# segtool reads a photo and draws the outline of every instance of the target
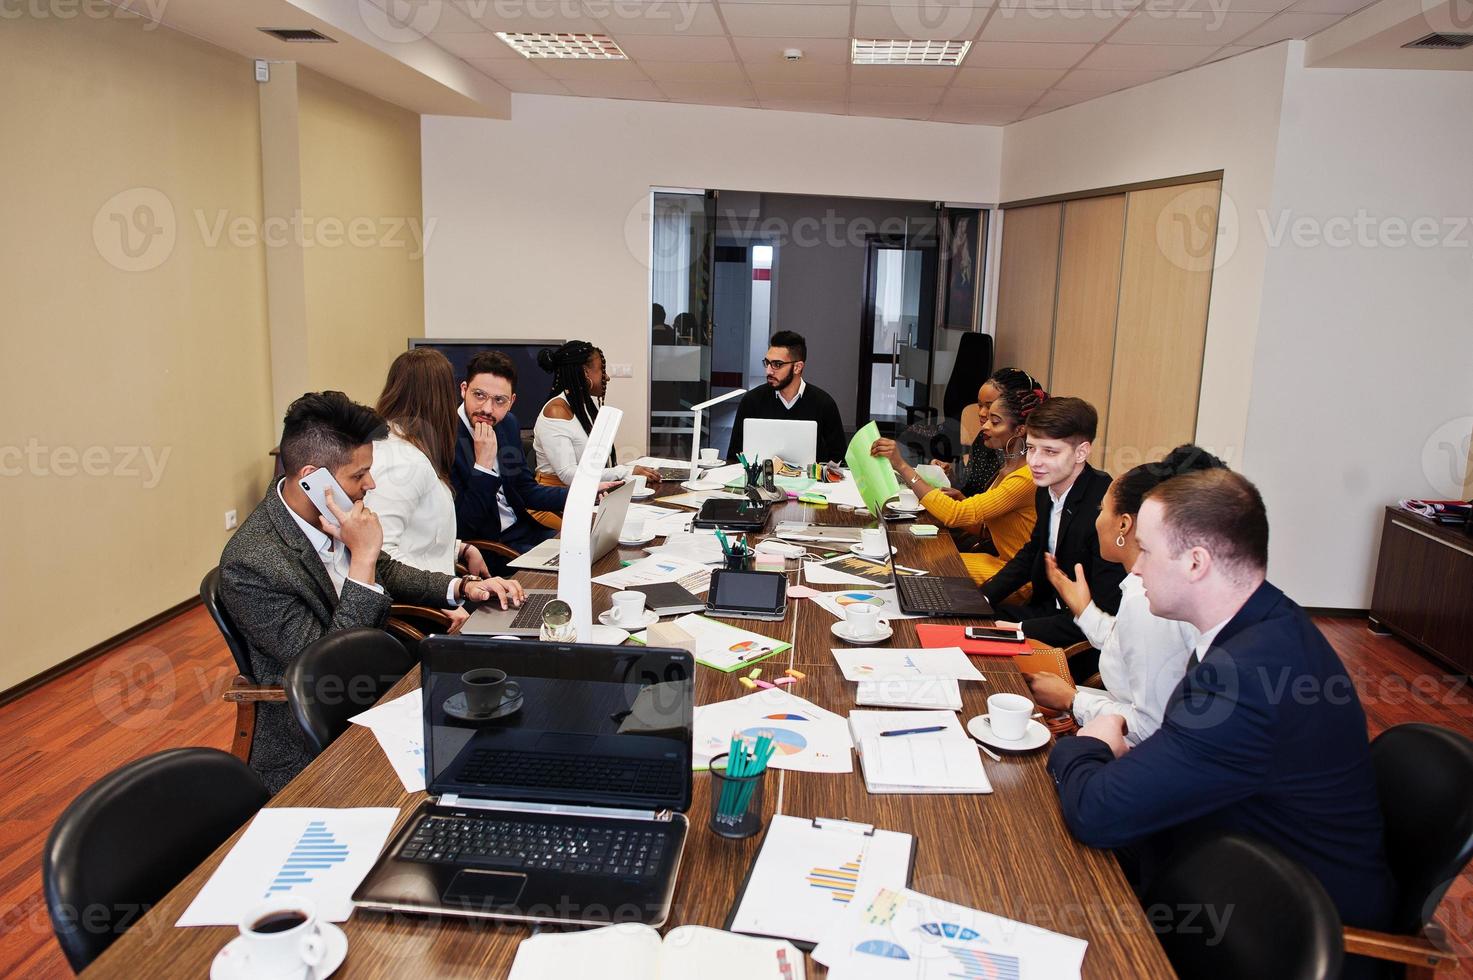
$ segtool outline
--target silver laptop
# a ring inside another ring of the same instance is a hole
[[[687,833],[693,782],[691,767],[694,660],[686,650],[556,644],[438,635],[421,642],[426,780],[430,795],[387,847],[352,899],[366,909],[572,924],[634,920],[659,928],[668,918]],[[485,685],[488,668],[500,671],[500,684]]]
[[[766,459],[776,457],[789,464],[800,466],[810,465],[817,461],[817,421],[777,419],[759,419],[753,418],[744,420],[743,439],[742,444],[749,459],[753,458]],[[754,453],[754,447],[762,447]]]
[[[591,532],[590,549],[590,561],[595,563],[615,548],[625,521],[634,490],[634,482],[626,481],[623,485],[609,492],[602,501]],[[558,538],[552,538],[540,543],[525,553],[507,563],[509,567],[529,570],[558,571],[562,541]]]

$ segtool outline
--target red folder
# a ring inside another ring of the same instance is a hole
[[[968,655],[1003,656],[1014,656],[1032,652],[1033,648],[1027,641],[1017,642],[994,640],[973,640],[964,637],[964,626],[939,624],[917,624],[916,630],[921,646],[926,648],[959,647]]]

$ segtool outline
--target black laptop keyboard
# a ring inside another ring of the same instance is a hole
[[[535,819],[509,819],[503,816],[469,817],[425,816],[398,854],[402,859],[428,863],[618,876],[649,877],[659,871],[666,847],[665,833],[655,830],[643,831],[625,826],[604,828],[582,824],[571,825]]]
[[[943,579],[931,576],[896,576],[897,597],[904,611],[909,613],[930,614],[944,614],[950,611],[951,604]]]
[[[523,604],[507,628],[516,629],[540,629],[543,622],[543,609],[551,601],[557,598],[555,594],[545,593],[534,593],[525,596]]]
[[[679,796],[681,788],[681,775],[677,763],[632,760],[628,758],[484,749],[471,754],[457,775],[456,781],[462,783],[557,789],[658,798]]]

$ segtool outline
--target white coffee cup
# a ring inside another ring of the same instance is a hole
[[[621,624],[639,624],[643,618],[646,598],[643,592],[626,590],[617,592],[612,595],[612,619]]]
[[[1033,702],[1024,696],[1008,693],[991,694],[987,700],[989,725],[993,734],[1000,739],[1010,741],[1022,739],[1026,732],[1035,707]]]
[[[246,970],[251,976],[263,978],[298,976],[322,963],[327,955],[326,942],[321,932],[315,907],[306,897],[286,895],[267,900],[250,910],[237,924],[246,945]]]
[[[896,504],[898,508],[908,510],[915,510],[919,505],[919,501],[917,495],[912,491],[908,489],[900,490]]]
[[[643,540],[647,533],[647,519],[640,517],[633,517],[626,519],[621,532],[621,538],[625,540]]]
[[[700,457],[702,462],[714,464],[720,460],[719,450],[716,448],[703,448],[700,453]]]
[[[631,481],[634,485],[634,495],[639,495],[645,492],[647,484],[647,477],[642,474],[631,476]]]
[[[851,603],[845,607],[845,623],[849,635],[857,639],[867,639],[881,635],[889,625],[888,621],[880,616],[880,607],[866,603]]]
[[[885,532],[881,527],[873,529],[866,529],[861,532],[860,549],[866,555],[878,557],[885,557],[890,553]]]

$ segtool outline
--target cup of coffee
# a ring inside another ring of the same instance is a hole
[[[634,486],[633,495],[642,495],[646,490],[647,478],[644,474],[633,475],[630,479]]]
[[[866,555],[874,557],[887,557],[890,553],[885,531],[881,528],[861,530],[860,550]]]
[[[719,449],[715,448],[703,448],[700,452],[700,458],[702,462],[709,464],[714,464],[720,461]]]
[[[633,626],[641,624],[644,614],[646,597],[644,593],[636,591],[626,590],[613,593],[612,599],[612,612],[611,619],[620,624]]]
[[[845,608],[845,620],[847,632],[855,639],[868,639],[880,636],[889,625],[888,621],[880,616],[880,607],[861,602],[848,604]]]
[[[647,519],[640,517],[633,517],[626,519],[620,535],[622,539],[633,541],[643,541],[647,534]]]
[[[501,704],[507,685],[508,676],[505,671],[493,668],[479,668],[464,673],[461,678],[465,691],[466,707],[468,712],[475,715],[489,714],[497,709]]]
[[[326,957],[327,947],[321,932],[315,907],[309,899],[301,896],[279,896],[254,907],[238,923],[239,932],[246,944],[246,968],[250,975],[265,978],[298,975],[321,964]]]
[[[919,501],[917,495],[912,491],[908,489],[901,489],[896,502],[898,508],[906,510],[915,510],[919,505]]]
[[[991,694],[987,700],[989,725],[993,734],[1000,739],[1010,741],[1022,739],[1026,732],[1035,707],[1033,702],[1024,696],[1008,693]]]

